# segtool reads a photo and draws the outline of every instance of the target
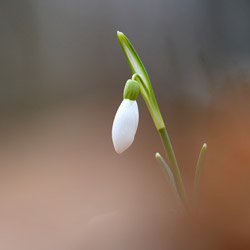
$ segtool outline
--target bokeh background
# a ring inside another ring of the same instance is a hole
[[[208,249],[250,249],[250,113],[250,4],[248,0],[233,1],[211,0],[125,0],[68,0],[0,0],[0,216],[0,248],[7,250],[121,250]],[[197,158],[202,144],[207,141],[208,151],[201,184],[199,208],[196,215],[191,218],[176,211],[176,203],[160,169],[154,159],[155,151],[163,152],[159,137],[143,101],[139,97],[140,122],[135,141],[131,148],[122,155],[117,155],[112,147],[111,130],[114,115],[122,99],[123,86],[131,73],[116,37],[116,30],[124,32],[136,48],[147,69],[175,151],[189,196],[192,196],[192,186]]]

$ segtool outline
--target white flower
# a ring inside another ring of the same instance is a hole
[[[128,148],[130,147],[133,142],[137,129],[139,121],[139,115],[138,106],[136,100],[134,100],[124,99],[118,109],[114,119],[112,130],[112,138],[115,150],[119,154],[123,152]]]

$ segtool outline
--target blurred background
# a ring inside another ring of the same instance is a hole
[[[113,250],[216,249],[250,249],[250,135],[250,116],[250,1],[194,0],[135,0],[90,0],[22,0],[0,0],[0,205],[0,248],[7,250],[60,250]],[[156,151],[163,152],[159,137],[143,101],[139,97],[140,121],[137,135],[131,148],[121,155],[114,153],[111,137],[111,128],[115,113],[122,99],[123,86],[131,73],[116,36],[117,29],[125,33],[136,48],[148,72],[174,148],[189,196],[191,195],[196,162],[202,144],[207,141],[208,151],[201,184],[199,210],[193,218],[181,215],[176,209],[176,202],[154,157]]]

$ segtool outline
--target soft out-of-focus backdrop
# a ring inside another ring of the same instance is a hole
[[[81,250],[113,250],[216,249],[250,249],[250,213],[250,113],[250,1],[192,0],[188,1],[178,0],[126,0],[78,0],[66,1],[52,0],[14,1],[0,0],[0,214],[0,248],[7,250]],[[175,201],[154,158],[154,152],[163,150],[143,100],[139,97],[140,123],[134,144],[128,151],[121,155],[115,154],[111,139],[111,128],[114,115],[122,99],[123,86],[131,74],[116,37],[116,30],[124,32],[134,44],[148,71],[176,153],[187,189],[190,196],[197,157],[203,141],[208,143],[208,153],[202,181],[199,214],[192,219],[181,216],[176,212]]]

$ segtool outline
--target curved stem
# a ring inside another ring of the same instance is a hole
[[[138,81],[136,78],[140,78],[139,79],[139,83],[141,83],[144,89],[147,93],[148,96],[150,94],[148,89],[142,78],[139,74],[135,73],[134,75],[133,73],[132,80]]]

